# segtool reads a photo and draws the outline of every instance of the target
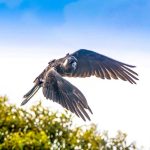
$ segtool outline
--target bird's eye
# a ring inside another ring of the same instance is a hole
[[[69,63],[72,64],[74,62],[71,58],[71,60],[69,60]]]

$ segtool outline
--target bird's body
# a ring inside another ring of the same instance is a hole
[[[86,99],[79,89],[73,85],[65,79],[62,77],[86,77],[95,76],[104,79],[111,79],[111,78],[115,79],[119,79],[119,78],[125,81],[130,81],[128,82],[136,84],[135,80],[139,79],[135,76],[139,75],[129,68],[132,68],[136,66],[129,65],[115,60],[103,55],[97,53],[93,51],[82,49],[80,49],[72,54],[68,54],[64,57],[59,59],[55,59],[49,62],[48,65],[43,71],[34,81],[35,84],[33,88],[25,95],[24,96],[25,100],[22,103],[22,105],[26,104],[42,86],[43,91],[43,95],[48,99],[50,99],[58,103],[78,116],[85,120],[85,117],[89,119],[90,121],[90,118],[86,111],[87,108],[92,114],[92,112],[86,100]]]

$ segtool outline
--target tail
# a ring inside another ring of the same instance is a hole
[[[40,84],[35,84],[33,88],[27,93],[22,97],[24,98],[26,98],[22,101],[21,106],[26,104],[37,92],[39,90],[41,86]]]

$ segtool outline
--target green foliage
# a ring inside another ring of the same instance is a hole
[[[32,149],[41,150],[81,150],[131,150],[136,149],[134,144],[127,145],[126,140],[126,135],[120,132],[118,134],[115,138],[109,138],[107,133],[99,133],[97,130],[96,125],[93,124],[89,126],[73,127],[72,122],[71,116],[67,112],[62,114],[56,113],[57,112],[52,112],[47,109],[42,107],[41,103],[31,108],[30,113],[20,108],[18,108],[14,105],[7,104],[7,97],[0,97],[0,149],[5,150],[5,149],[24,150]]]

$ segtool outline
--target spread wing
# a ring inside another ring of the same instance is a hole
[[[118,61],[108,57],[95,52],[88,50],[82,49],[77,51],[70,55],[75,57],[78,61],[77,65],[77,69],[70,75],[67,76],[74,77],[88,77],[93,75],[94,76],[99,77],[103,79],[112,79],[110,78],[117,79],[119,78],[125,81],[128,81],[133,84],[133,83],[136,84],[135,80],[137,80],[139,79],[135,76],[138,76],[138,74],[129,68],[133,68],[136,66],[129,65]]]
[[[85,120],[85,117],[90,120],[90,118],[85,109],[88,109],[92,114],[92,112],[84,96],[76,87],[66,80],[59,75],[54,69],[50,69],[46,74],[44,78],[43,87],[43,92],[44,96],[48,99],[50,99],[58,103],[64,107],[65,108],[76,114],[77,116],[83,118],[81,119]]]

